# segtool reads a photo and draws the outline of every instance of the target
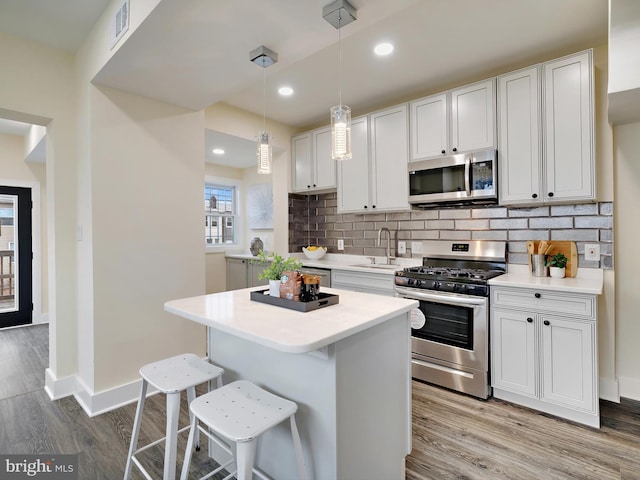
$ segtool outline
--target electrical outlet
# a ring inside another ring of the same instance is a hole
[[[411,248],[412,254],[419,254],[423,253],[422,244],[422,242],[411,241]]]
[[[338,239],[337,244],[337,248],[339,251],[343,251],[344,249],[344,240],[342,239]]]
[[[404,241],[399,241],[398,244],[398,254],[406,254],[406,242]]]
[[[594,261],[599,261],[600,259],[600,245],[598,244],[585,244],[585,250],[584,257],[585,255],[585,260]]]

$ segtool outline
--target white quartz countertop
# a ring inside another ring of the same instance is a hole
[[[339,303],[309,312],[302,312],[250,300],[250,291],[265,289],[265,287],[250,288],[169,301],[165,303],[165,310],[171,313],[236,336],[280,351],[292,353],[304,353],[314,351],[401,315],[418,306],[418,302],[412,300],[327,288],[322,288],[323,292],[339,295]]]
[[[376,262],[372,264],[371,257],[357,255],[337,254],[326,254],[321,260],[314,260],[306,258],[303,253],[290,253],[289,256],[297,257],[302,262],[304,267],[357,271],[390,275],[406,267],[422,265],[422,258],[407,258],[403,257],[397,258],[392,261],[392,265],[386,265],[386,257],[374,257]],[[225,257],[252,260],[257,260],[257,258],[249,253],[226,253]]]
[[[561,292],[583,293],[599,295],[603,293],[603,270],[599,269],[578,269],[577,277],[567,278],[535,277],[531,275],[526,265],[508,265],[508,273],[489,280],[489,285],[494,286],[532,288],[543,290],[549,290]]]

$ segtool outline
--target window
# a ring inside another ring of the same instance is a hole
[[[237,233],[236,228],[236,186],[214,184],[206,183],[204,190],[205,222],[205,244],[209,246],[236,243],[236,237]]]

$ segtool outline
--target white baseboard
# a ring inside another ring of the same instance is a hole
[[[42,324],[49,323],[49,315],[48,313],[44,313],[39,315],[34,315],[33,319],[32,324]]]
[[[57,400],[74,394],[76,389],[76,376],[74,375],[65,377],[61,379],[57,378],[50,368],[45,369],[45,390],[51,400]]]
[[[600,399],[601,399],[613,402],[620,403],[619,384],[617,380],[604,378],[601,377],[599,380],[599,395]]]
[[[634,400],[640,401],[640,379],[636,378],[626,377],[622,376],[618,377],[620,396],[626,398]]]
[[[77,378],[76,384],[77,388],[73,395],[89,417],[91,417],[99,415],[137,401],[140,395],[141,379],[136,381],[96,393],[86,385],[82,379]],[[149,385],[148,390],[147,397],[158,392],[155,388]]]

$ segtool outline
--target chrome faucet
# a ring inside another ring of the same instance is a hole
[[[392,257],[390,253],[390,249],[391,233],[388,228],[384,227],[378,230],[378,234],[377,243],[380,247],[381,243],[381,239],[382,233],[386,231],[387,233],[387,241],[386,252],[387,262],[386,262],[389,266],[391,263],[391,259],[395,259],[395,257]]]

